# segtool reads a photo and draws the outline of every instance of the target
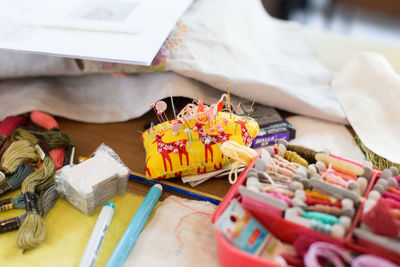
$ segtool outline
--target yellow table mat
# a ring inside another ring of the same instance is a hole
[[[40,246],[23,254],[21,249],[16,246],[16,241],[17,231],[0,234],[0,266],[19,266],[17,267],[29,266],[52,267],[57,266],[61,267],[78,266],[102,207],[98,207],[92,216],[86,216],[76,209],[64,199],[58,199],[55,205],[45,218],[47,229],[47,238]],[[95,266],[104,266],[111,254],[143,200],[143,197],[128,193],[122,196],[116,196],[110,199],[115,205],[115,212],[111,223],[101,249]],[[0,213],[0,220],[2,220],[23,214],[25,210],[13,210]]]

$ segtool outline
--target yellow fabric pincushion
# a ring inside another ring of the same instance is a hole
[[[207,172],[226,167],[228,161],[221,151],[221,144],[226,141],[231,140],[243,145],[250,146],[259,129],[257,122],[250,118],[239,116],[225,112],[217,112],[215,117],[211,120],[206,117],[198,117],[187,120],[178,120],[166,121],[151,128],[144,132],[142,136],[144,145],[146,152],[146,177],[153,179],[158,178],[167,178]],[[174,130],[177,124],[182,124],[178,131]]]

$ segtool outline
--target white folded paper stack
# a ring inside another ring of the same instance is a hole
[[[76,165],[69,165],[64,167],[56,172],[55,179],[58,191],[63,197],[83,213],[87,215],[93,214],[96,207],[104,203],[114,195],[124,193],[126,189],[127,181],[130,170],[123,163],[115,152],[110,148],[102,143],[97,149],[92,157],[85,161]]]

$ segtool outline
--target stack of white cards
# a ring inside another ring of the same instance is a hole
[[[73,205],[86,215],[91,215],[97,206],[101,205],[113,196],[125,192],[129,173],[129,169],[124,165],[116,153],[110,148],[103,144],[97,148],[93,156],[87,160],[76,165],[69,165],[64,167],[56,172],[55,179],[59,193]]]

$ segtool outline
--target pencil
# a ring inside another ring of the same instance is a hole
[[[223,198],[207,193],[203,192],[176,184],[167,181],[151,180],[146,178],[142,175],[138,173],[132,172],[131,172],[129,176],[130,179],[136,181],[143,183],[148,185],[161,184],[163,188],[164,189],[171,192],[180,194],[189,197],[194,198],[199,200],[208,201],[214,204],[219,205]]]

